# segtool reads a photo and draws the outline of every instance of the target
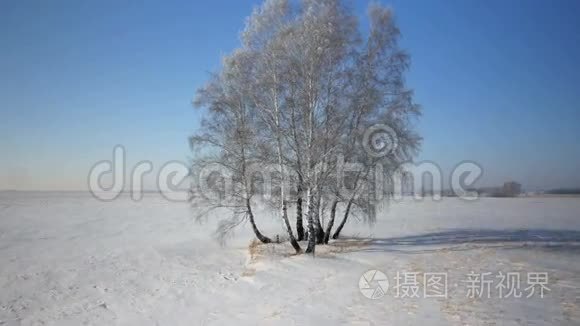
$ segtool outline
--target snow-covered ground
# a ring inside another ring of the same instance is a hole
[[[353,220],[345,229],[345,239],[317,249],[317,257],[293,256],[288,244],[261,246],[249,250],[251,235],[249,225],[244,225],[224,248],[212,238],[215,220],[201,225],[192,220],[191,208],[185,203],[170,202],[157,195],[149,194],[140,202],[133,202],[127,196],[111,202],[101,202],[83,193],[4,193],[0,194],[0,325],[207,325],[271,325],[347,324],[352,325],[527,325],[580,325],[580,198],[553,198],[481,199],[471,203],[448,197],[439,202],[425,201],[392,203],[382,211],[374,229]],[[373,300],[366,298],[359,289],[359,281],[364,272],[375,269],[386,274],[390,285],[384,297]],[[424,298],[424,273],[447,273],[447,298]],[[521,274],[521,298],[499,298],[498,272]],[[469,298],[469,275],[489,272],[493,281],[489,297]],[[549,291],[526,299],[527,273],[547,273]],[[259,222],[267,235],[283,234],[280,222],[265,211],[258,211]],[[418,298],[401,297],[405,290],[412,291],[413,274],[417,276]],[[410,282],[397,281],[397,272]]]

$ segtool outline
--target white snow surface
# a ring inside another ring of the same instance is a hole
[[[187,203],[171,202],[156,194],[148,194],[138,203],[125,196],[110,202],[99,201],[85,193],[0,192],[0,325],[497,325],[580,325],[580,198],[524,198],[504,199],[482,198],[473,202],[452,198],[391,203],[380,211],[376,225],[370,227],[353,217],[345,228],[343,237],[327,246],[318,246],[316,256],[294,255],[288,243],[259,246],[250,254],[249,244],[253,237],[249,223],[242,225],[224,247],[212,236],[221,213],[215,213],[203,225],[194,221],[191,207]],[[465,280],[471,271],[478,273],[518,272],[522,274],[522,284],[528,272],[547,272],[549,290],[544,297],[498,299],[495,287],[490,298],[468,298]],[[448,298],[423,298],[397,298],[395,287],[397,272],[448,273]],[[374,300],[368,299],[359,292],[359,279],[364,272],[375,269],[385,272],[391,285],[384,297]],[[256,211],[259,227],[270,237],[284,234],[279,216],[262,208]]]

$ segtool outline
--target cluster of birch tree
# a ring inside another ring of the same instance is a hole
[[[222,66],[197,93],[194,105],[203,109],[201,127],[190,139],[194,155],[192,172],[198,176],[209,165],[219,166],[227,173],[203,175],[204,180],[221,194],[216,196],[191,196],[196,207],[202,214],[217,208],[226,209],[232,214],[220,224],[219,233],[224,235],[244,221],[249,221],[257,238],[264,243],[273,242],[272,238],[262,233],[256,222],[254,206],[258,200],[275,206],[286,230],[289,242],[297,252],[314,253],[315,247],[339,236],[348,218],[355,210],[371,222],[376,218],[377,184],[387,180],[400,164],[412,159],[421,141],[413,127],[413,121],[420,113],[420,107],[413,101],[413,92],[405,86],[404,75],[409,67],[409,55],[398,46],[400,35],[391,10],[380,5],[371,5],[368,10],[368,27],[364,33],[354,12],[342,0],[267,0],[248,17],[242,34],[240,47],[224,57]],[[381,148],[387,145],[372,137],[373,144],[365,144],[365,132],[377,125],[387,125],[396,135],[396,145],[385,155],[369,155],[368,146]],[[341,162],[357,163],[358,170],[345,173]],[[260,196],[267,185],[274,189],[268,199]],[[343,205],[341,222],[335,223],[338,205]],[[288,208],[293,208],[295,216],[289,217]],[[265,179],[264,172],[273,174]]]

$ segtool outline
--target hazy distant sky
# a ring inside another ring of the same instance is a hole
[[[190,105],[195,89],[203,84],[209,72],[218,69],[221,57],[239,44],[238,33],[244,26],[244,19],[259,2],[222,0],[202,1],[96,1],[60,0],[48,1],[2,0],[0,9],[0,189],[85,189],[88,170],[96,162],[110,158],[114,144],[123,144],[128,151],[128,166],[142,160],[152,160],[157,166],[169,160],[186,161],[189,154],[187,137],[197,127],[199,115]],[[462,160],[476,161],[484,167],[485,174],[481,185],[493,185],[509,179],[520,181],[527,189],[580,186],[580,1],[512,0],[476,0],[436,1],[401,0],[384,2],[393,6],[403,35],[402,46],[412,54],[412,68],[406,81],[416,92],[416,100],[424,107],[424,115],[416,125],[425,139],[419,159],[437,162],[446,172]],[[352,1],[364,24],[365,1]]]

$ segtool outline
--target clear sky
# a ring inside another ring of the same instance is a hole
[[[169,160],[186,161],[189,155],[187,137],[197,127],[199,115],[190,105],[194,92],[220,64],[221,57],[239,44],[238,36],[245,18],[259,1],[214,0],[210,1],[137,1],[133,0],[95,1],[59,0],[50,1],[2,0],[0,6],[0,189],[85,190],[88,171],[95,162],[111,158],[113,146],[120,143],[127,149],[128,166],[143,160],[151,160],[157,167]],[[397,0],[385,2],[394,8],[403,35],[402,46],[412,54],[412,68],[406,81],[416,92],[416,100],[424,107],[424,115],[417,126],[425,140],[419,159],[437,162],[446,174],[459,161],[470,160],[480,163],[485,172],[481,185],[494,185],[513,178],[529,189],[580,186],[580,1],[574,0],[464,0],[442,1]],[[353,1],[353,7],[363,18],[366,8],[364,1]]]

